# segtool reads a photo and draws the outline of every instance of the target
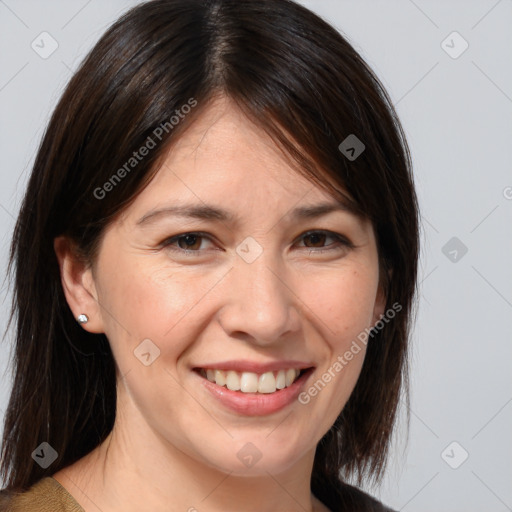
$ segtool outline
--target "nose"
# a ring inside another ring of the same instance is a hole
[[[236,262],[235,267],[229,274],[229,278],[224,284],[226,292],[224,296],[225,302],[219,313],[219,322],[226,333],[231,337],[243,338],[247,341],[262,346],[267,346],[280,341],[288,335],[298,332],[301,324],[300,301],[283,266],[271,261],[270,254],[267,258],[264,251],[260,257],[251,263],[247,263],[241,259]]]

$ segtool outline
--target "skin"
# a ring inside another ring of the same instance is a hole
[[[359,376],[365,352],[364,348],[306,405],[297,402],[267,416],[248,416],[226,409],[205,390],[192,368],[215,362],[241,359],[262,362],[289,359],[309,362],[315,369],[304,390],[320,378],[361,332],[375,324],[384,309],[375,237],[371,224],[348,211],[336,211],[311,220],[293,219],[289,214],[295,207],[335,201],[330,195],[297,174],[266,134],[244,117],[228,99],[222,97],[210,105],[174,145],[152,182],[105,231],[96,260],[90,265],[81,264],[68,240],[60,236],[55,242],[65,294],[74,316],[85,313],[91,318],[82,328],[108,336],[118,368],[118,400],[115,427],[107,439],[87,456],[53,475],[87,512],[140,510],[165,511],[313,511],[328,510],[310,493],[310,480],[316,444],[332,425],[350,395]],[[238,216],[238,222],[190,219],[161,215],[139,226],[138,220],[152,210],[182,203],[208,204],[224,208]],[[160,349],[160,356],[147,367],[133,355],[143,339],[149,339]],[[235,250],[248,235],[258,242],[264,252],[251,263],[245,262]],[[164,248],[162,242],[178,234],[202,231],[211,237],[199,238],[191,246],[194,254],[183,253],[184,240]],[[249,441],[258,448],[262,458],[249,469],[236,457],[239,450]],[[304,237],[309,230],[328,230],[346,237],[354,246],[349,248],[330,236]]]

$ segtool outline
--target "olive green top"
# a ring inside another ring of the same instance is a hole
[[[84,510],[58,481],[51,477],[45,477],[33,485],[25,492],[14,494],[5,491],[0,491],[0,512],[85,512]],[[344,484],[344,490],[347,494],[347,500],[342,506],[343,510],[350,510],[350,512],[395,512],[362,491],[354,487]]]
[[[84,510],[58,481],[51,477],[45,477],[37,482],[26,492],[5,498],[0,498],[0,511],[11,512],[85,512]]]

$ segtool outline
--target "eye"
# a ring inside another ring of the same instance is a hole
[[[309,253],[321,253],[329,251],[346,249],[355,247],[347,238],[339,234],[324,230],[309,231],[301,235],[298,240],[305,244],[298,247],[310,249]],[[198,256],[204,253],[209,247],[204,247],[204,242],[212,242],[211,238],[208,234],[200,232],[189,232],[173,236],[163,241],[160,246],[173,251],[192,256]],[[328,243],[330,239],[332,243]]]
[[[205,250],[202,243],[205,240],[212,241],[206,234],[198,232],[190,232],[177,235],[167,239],[161,243],[161,246],[172,250],[186,253],[192,255],[198,255]]]
[[[302,247],[313,249],[310,252],[320,253],[332,250],[339,250],[345,248],[353,248],[354,246],[349,240],[341,235],[325,230],[308,231],[302,235],[301,234],[300,240],[306,244]],[[334,242],[327,243],[329,239],[334,240]]]

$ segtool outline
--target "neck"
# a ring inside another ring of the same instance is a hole
[[[314,449],[307,453],[286,471],[275,474],[265,469],[257,476],[237,476],[234,471],[227,472],[190,456],[155,433],[142,418],[118,409],[114,429],[100,446],[71,466],[53,475],[74,497],[86,512],[144,510],[159,512],[174,510],[186,512],[224,512],[232,510],[243,510],[247,512],[273,512],[277,510],[286,510],[290,512],[314,512],[327,510],[310,492],[310,480],[314,457]],[[118,419],[132,418],[123,422]]]

